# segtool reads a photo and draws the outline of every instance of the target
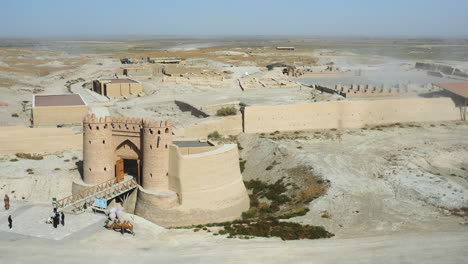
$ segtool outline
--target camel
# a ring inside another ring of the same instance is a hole
[[[111,221],[107,220],[105,224],[105,228],[115,230],[120,230],[120,231],[122,234],[123,235],[127,229],[132,235],[136,235],[135,234],[133,230],[133,225],[128,221],[121,222],[118,220],[114,220],[110,225],[109,222]]]

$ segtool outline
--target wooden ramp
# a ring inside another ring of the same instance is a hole
[[[82,191],[75,195],[69,196],[57,201],[56,204],[56,208],[64,211],[72,213],[77,214],[81,213],[85,211],[84,206],[86,203],[87,208],[91,208],[94,202],[94,199],[103,199],[108,201],[118,196],[134,189],[138,186],[137,182],[135,181],[133,177],[129,177],[119,182],[118,177],[86,189]]]

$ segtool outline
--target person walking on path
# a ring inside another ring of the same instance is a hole
[[[61,216],[61,223],[63,227],[65,224],[65,216],[63,212],[60,212]]]
[[[12,230],[12,223],[13,223],[11,215],[9,215],[8,220],[10,230]]]

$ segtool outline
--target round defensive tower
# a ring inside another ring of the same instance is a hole
[[[109,117],[98,119],[94,114],[86,116],[83,122],[83,129],[84,133],[83,137],[83,181],[87,184],[99,184],[115,177],[115,170],[114,151],[112,141],[112,129],[110,125],[110,119]]]
[[[141,186],[146,189],[164,190],[168,190],[168,177],[169,155],[169,145],[172,144],[172,130],[170,121],[154,122],[143,121],[142,145],[143,159],[142,179]]]

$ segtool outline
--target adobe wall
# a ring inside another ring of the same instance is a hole
[[[148,67],[149,68],[122,68],[122,74],[131,77],[149,77],[153,75],[153,69]]]
[[[143,92],[142,85],[142,83],[107,83],[105,84],[107,95],[107,97],[113,98],[126,97],[135,97],[139,94]]]
[[[460,119],[460,112],[453,102],[450,98],[414,98],[410,99],[390,99],[384,100],[350,101],[324,102],[310,104],[267,106],[258,106],[246,107],[244,110],[244,133],[257,133],[279,131],[285,131],[340,128],[356,128],[363,127],[367,125],[373,125],[403,122],[428,122],[458,120]]]
[[[215,88],[218,87],[224,87],[224,82],[223,84],[224,77],[220,76],[166,76],[166,74],[163,78],[163,82],[168,83],[178,84],[182,84],[198,86],[206,86]]]
[[[183,138],[205,138],[209,134],[217,130],[221,135],[237,135],[242,133],[242,115],[239,115],[220,117],[200,123],[182,128],[178,129],[176,133],[178,137]]]
[[[195,147],[183,147],[185,148],[180,147],[179,150],[180,154],[185,155],[196,154],[211,151],[221,147],[220,145],[216,145],[216,146]]]
[[[240,218],[242,213],[248,209],[250,205],[249,198],[240,173],[237,144],[226,145],[206,148],[207,152],[187,155],[183,155],[177,145],[171,145],[169,149],[170,160],[169,165],[169,191],[150,191],[139,188],[135,212],[136,214],[165,227],[183,226],[229,221]]]
[[[185,210],[194,208],[214,210],[220,208],[229,207],[231,204],[244,203],[246,211],[249,207],[249,199],[241,176],[239,165],[239,156],[236,144],[226,144],[208,152],[186,155],[182,155],[177,146],[171,145],[169,152],[170,157],[169,168],[169,189],[179,194],[180,201]],[[242,212],[237,212],[239,217]]]
[[[67,125],[72,124],[81,124],[84,118],[88,113],[88,107],[84,105],[85,106],[70,106],[48,107],[33,107],[32,110],[33,126],[54,126],[63,124]]]
[[[214,209],[196,208],[198,209],[185,209],[181,206],[168,209],[157,208],[155,205],[159,203],[158,198],[153,194],[146,192],[140,190],[138,192],[137,204],[136,205],[135,214],[159,225],[165,227],[176,227],[196,225],[200,224],[217,223],[232,221],[241,217],[241,213],[249,208],[249,201],[248,197],[244,199],[237,199],[237,202],[230,202],[221,207]]]

